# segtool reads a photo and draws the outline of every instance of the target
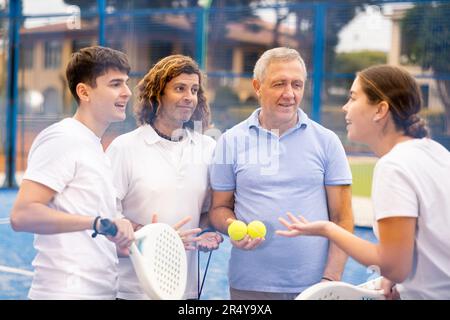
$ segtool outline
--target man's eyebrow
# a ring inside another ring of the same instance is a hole
[[[112,79],[109,81],[110,83],[115,82],[125,82],[129,80],[129,78],[123,79],[125,78],[116,78]]]
[[[181,82],[177,82],[173,83],[174,86],[179,85],[188,86],[188,84],[184,82],[180,81]],[[194,83],[193,86],[199,86],[199,85],[198,83]]]

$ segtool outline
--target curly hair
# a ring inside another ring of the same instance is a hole
[[[135,108],[135,113],[138,125],[152,124],[157,115],[157,111],[161,103],[161,97],[164,93],[165,88],[168,82],[183,73],[188,74],[197,74],[199,78],[198,103],[189,121],[184,123],[184,127],[194,128],[194,121],[201,121],[203,131],[208,130],[210,123],[210,109],[206,99],[203,83],[203,75],[199,68],[198,64],[190,57],[182,55],[171,55],[162,59],[155,64],[138,84],[136,88],[137,94]]]

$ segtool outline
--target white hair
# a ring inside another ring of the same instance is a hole
[[[299,61],[304,71],[305,81],[307,77],[307,72],[306,67],[304,61],[298,51],[294,49],[285,47],[278,47],[276,48],[270,49],[264,52],[258,60],[255,65],[253,73],[253,78],[262,82],[264,78],[266,70],[270,63],[274,61],[290,61],[295,60]]]

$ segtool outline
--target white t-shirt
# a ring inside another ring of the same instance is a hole
[[[181,142],[172,142],[159,137],[150,125],[144,125],[131,132],[120,136],[114,140],[108,148],[107,153],[111,160],[119,198],[122,202],[122,214],[131,220],[140,224],[149,224],[153,213],[158,214],[158,221],[172,225],[189,215],[193,218],[183,229],[190,229],[198,227],[201,213],[208,211],[210,203],[210,191],[208,175],[208,166],[211,160],[215,145],[215,141],[211,138],[193,131],[187,131],[187,136]],[[148,299],[141,289],[129,258],[119,258],[119,298],[128,299]],[[197,260],[195,251],[188,251],[188,281],[185,298],[197,298]]]
[[[42,131],[36,138],[31,147],[24,179],[31,180],[42,184],[58,192],[48,205],[52,208],[69,213],[95,217],[99,214],[103,217],[115,218],[118,213],[116,193],[112,181],[111,165],[103,150],[99,138],[89,129],[80,122],[72,118],[66,118]],[[117,291],[117,265],[118,261],[114,243],[101,236],[92,239],[92,230],[46,235],[35,235],[34,246],[38,252],[32,264],[36,270],[29,294],[29,299],[114,299]]]
[[[397,286],[402,299],[450,299],[450,153],[443,146],[432,140],[425,138],[409,140],[398,144],[387,154],[378,161],[375,168],[372,195],[374,207],[375,219],[379,220],[388,217],[417,217],[417,224],[412,272],[404,282]],[[376,223],[374,230],[377,235]]]

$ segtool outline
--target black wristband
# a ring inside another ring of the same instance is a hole
[[[97,216],[94,220],[93,224],[93,228],[92,228],[94,231],[91,236],[93,237],[91,238],[95,238],[98,234],[102,234],[100,233],[99,233],[96,226],[97,226],[97,223],[100,218],[101,220],[101,216]]]
[[[328,277],[322,276],[321,279],[329,281],[336,281]]]

